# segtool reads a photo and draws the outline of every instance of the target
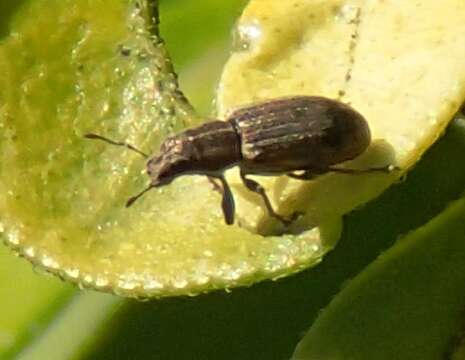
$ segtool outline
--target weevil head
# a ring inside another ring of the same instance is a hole
[[[185,174],[218,175],[241,160],[241,156],[240,145],[238,141],[238,136],[234,128],[230,122],[222,121],[209,121],[197,127],[185,130],[177,135],[167,138],[161,146],[159,155],[149,160],[147,164],[147,171],[152,180],[152,186],[157,187],[168,184],[177,177]]]
[[[151,179],[152,186],[157,187],[166,185],[172,182],[176,177],[193,172],[196,154],[194,148],[190,142],[186,140],[184,136],[179,135],[168,138],[161,146],[159,155],[150,159],[147,164],[147,172]]]

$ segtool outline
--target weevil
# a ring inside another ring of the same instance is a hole
[[[234,198],[224,175],[224,171],[238,165],[241,179],[246,188],[260,195],[269,214],[288,226],[299,214],[297,212],[287,217],[279,214],[274,210],[264,188],[257,182],[247,176],[252,175],[276,176],[284,174],[294,179],[309,180],[328,172],[354,174],[372,172],[389,172],[397,167],[390,165],[382,167],[363,169],[347,169],[333,166],[357,157],[365,151],[371,142],[371,133],[367,122],[362,115],[350,106],[337,100],[316,96],[297,96],[269,100],[243,107],[231,113],[225,121],[216,120],[207,122],[194,128],[188,129],[166,139],[161,145],[159,153],[151,157],[127,142],[117,142],[96,134],[86,134],[85,138],[102,140],[113,145],[123,146],[140,154],[148,159],[146,167],[147,173],[151,180],[148,187],[127,201],[126,206],[130,206],[145,193],[151,189],[170,184],[175,178],[185,175],[205,175],[222,194],[222,207],[225,223],[234,224],[235,211]]]

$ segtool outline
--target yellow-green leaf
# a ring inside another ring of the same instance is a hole
[[[365,116],[371,128],[373,141],[369,151],[346,165],[352,168],[366,168],[394,163],[403,169],[394,175],[370,174],[357,176],[329,174],[315,181],[305,182],[284,178],[259,180],[265,184],[279,213],[289,214],[296,210],[307,213],[296,225],[294,230],[315,226],[329,218],[344,214],[378,195],[418,160],[426,149],[438,138],[465,98],[465,50],[462,39],[465,28],[465,2],[458,0],[413,2],[398,0],[333,0],[327,1],[311,0],[268,1],[252,0],[236,26],[236,50],[225,67],[218,93],[218,112],[222,118],[236,107],[262,99],[293,95],[319,95],[339,99],[350,104]],[[242,196],[238,206],[242,221],[250,228],[263,233],[275,231],[277,224],[271,224],[262,208],[260,199],[245,192],[237,176],[230,176]]]

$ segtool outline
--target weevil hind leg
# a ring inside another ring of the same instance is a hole
[[[376,172],[386,173],[388,174],[394,171],[396,171],[400,170],[400,168],[396,166],[392,165],[387,165],[385,166],[379,167],[375,167],[364,169],[352,169],[333,167],[328,167],[327,171],[330,172],[335,172],[347,174],[360,174]]]
[[[303,180],[312,180],[321,175],[328,172],[333,172],[347,174],[355,175],[376,172],[386,173],[390,173],[397,170],[400,170],[400,168],[396,166],[390,165],[379,167],[375,167],[364,169],[352,169],[348,168],[328,167],[324,169],[308,169],[300,174],[290,173],[286,175],[294,179]]]
[[[269,199],[264,188],[257,182],[251,179],[247,178],[245,173],[241,169],[240,173],[240,177],[244,184],[249,190],[258,194],[262,197],[269,215],[275,218],[281,222],[285,225],[288,226],[298,218],[301,214],[300,212],[296,212],[292,214],[289,218],[282,216],[275,212]]]

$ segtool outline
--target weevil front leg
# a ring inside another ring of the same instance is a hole
[[[234,223],[235,211],[235,206],[234,199],[232,193],[228,184],[223,176],[214,177],[208,176],[209,181],[214,185],[214,190],[219,191],[222,195],[222,208],[226,224],[231,225]],[[222,183],[222,187],[219,186],[214,179],[218,179]]]
[[[301,213],[297,212],[293,213],[289,218],[282,216],[275,212],[269,199],[264,188],[260,184],[253,180],[246,177],[246,175],[241,169],[240,174],[241,179],[246,187],[251,191],[259,194],[262,198],[269,214],[271,216],[282,222],[284,225],[289,226]]]

